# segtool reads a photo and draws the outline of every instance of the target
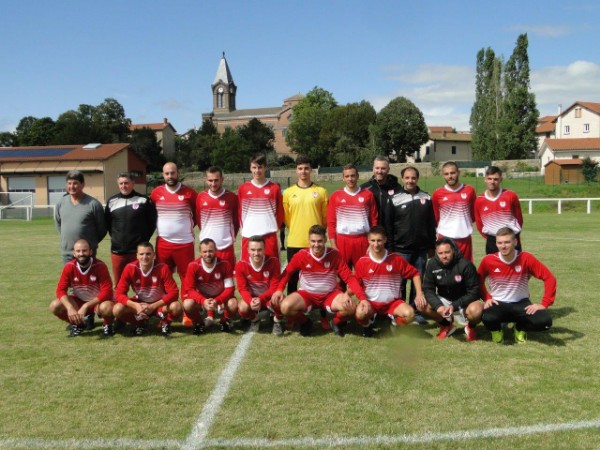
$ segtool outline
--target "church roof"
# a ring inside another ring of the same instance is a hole
[[[217,84],[220,81],[226,84],[234,84],[233,80],[227,61],[225,57],[225,53],[223,51],[223,55],[220,61],[215,78],[213,85]]]
[[[224,119],[233,119],[269,117],[277,116],[282,110],[281,106],[277,107],[259,108],[245,109],[235,110],[231,112],[215,112],[214,115],[215,118]]]

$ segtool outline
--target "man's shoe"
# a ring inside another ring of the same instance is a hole
[[[95,317],[95,313],[91,313],[91,314],[86,315],[84,319],[85,326],[85,330],[89,331],[94,329],[95,327],[95,321],[94,323]]]
[[[370,325],[362,328],[362,337],[369,338],[373,337],[375,333],[374,331],[373,324]]]
[[[471,328],[468,323],[465,326],[464,331],[465,329],[466,339],[468,341],[477,341],[477,334],[475,328]]]
[[[171,327],[170,323],[164,322],[161,325],[161,334],[165,337],[167,337],[171,335]]]
[[[193,325],[192,319],[188,317],[187,314],[184,313],[182,320],[182,325],[185,327],[192,327]]]
[[[197,323],[194,325],[193,332],[194,335],[200,335],[205,334],[205,327],[203,321],[198,323]]]
[[[504,339],[504,333],[502,329],[501,330],[493,331],[491,331],[491,337],[493,342],[495,343],[499,343],[499,344],[503,343]]]
[[[256,320],[251,321],[248,330],[248,332],[252,332],[256,333],[259,331],[260,327],[260,319],[256,319]]]
[[[278,337],[282,337],[284,335],[283,326],[282,322],[274,321],[273,325],[272,334]]]
[[[147,330],[147,324],[139,324],[135,326],[134,333],[135,336],[141,336],[145,334]]]
[[[108,337],[112,336],[115,334],[114,329],[112,324],[105,324],[103,325],[102,334],[103,336]]]
[[[75,337],[80,335],[84,330],[84,328],[76,325],[71,325],[70,333],[69,333],[68,337]]]
[[[307,317],[306,321],[300,325],[300,330],[299,328],[300,335],[306,337],[310,336],[312,331],[313,325],[312,321]]]
[[[456,326],[452,323],[448,325],[444,325],[440,326],[440,330],[436,336],[437,339],[445,339],[452,335],[456,330]]]
[[[515,326],[514,330],[514,339],[515,343],[520,344],[526,343],[527,339],[527,332],[523,330],[523,331],[518,330]]]
[[[223,332],[230,332],[232,327],[231,324],[231,322],[227,320],[224,320],[220,322],[220,331]]]
[[[330,319],[329,322],[330,327],[333,332],[334,332],[335,336],[342,337],[346,336],[345,335],[344,326],[346,324],[336,324],[333,319]]]
[[[331,330],[331,328],[330,321],[325,317],[321,317],[320,319],[320,323],[323,329],[326,330]]]

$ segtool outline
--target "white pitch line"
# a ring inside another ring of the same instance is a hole
[[[181,450],[193,450],[202,448],[204,446],[206,437],[218,411],[228,392],[231,383],[239,366],[243,360],[255,333],[251,332],[244,335],[230,359],[227,365],[219,376],[215,387],[209,398],[205,404],[191,432],[182,446]]]
[[[19,438],[6,438],[0,440],[0,448],[5,449],[104,449],[108,448],[117,449],[155,449],[180,448],[182,444],[182,440],[154,440],[132,439],[121,438],[113,439],[99,439],[83,440],[73,439],[55,440]]]

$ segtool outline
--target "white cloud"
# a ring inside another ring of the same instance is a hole
[[[546,24],[542,25],[520,24],[516,24],[508,28],[509,31],[515,31],[521,33],[526,33],[548,38],[556,38],[568,35],[575,31],[577,28],[567,25],[554,25]]]

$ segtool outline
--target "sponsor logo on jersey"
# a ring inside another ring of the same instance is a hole
[[[505,201],[501,201],[500,204],[501,207],[505,207],[506,206],[506,202]]]
[[[139,209],[139,205],[138,203],[134,203],[132,206],[133,209],[135,210]]]
[[[364,203],[364,198],[362,197],[358,197],[359,204],[360,203]]]
[[[181,201],[183,201],[185,198],[185,196],[183,195],[178,195],[178,199]]]
[[[454,277],[455,281],[458,283],[460,283],[462,280],[462,276],[460,274],[456,274]]]
[[[215,273],[215,279],[220,280],[221,278],[221,274],[219,273]]]
[[[394,267],[390,264],[387,264],[386,266],[386,270],[389,272],[391,272],[393,268]]]
[[[522,270],[522,266],[520,265],[516,265],[515,267],[515,271],[518,273],[520,273]]]
[[[269,195],[270,194],[270,190],[271,189],[268,188],[264,189],[264,193],[265,195]]]
[[[91,275],[90,277],[90,281],[95,282],[97,278],[96,277],[95,275]]]
[[[467,194],[465,193],[461,193],[461,197],[462,199],[466,199],[467,198]]]

